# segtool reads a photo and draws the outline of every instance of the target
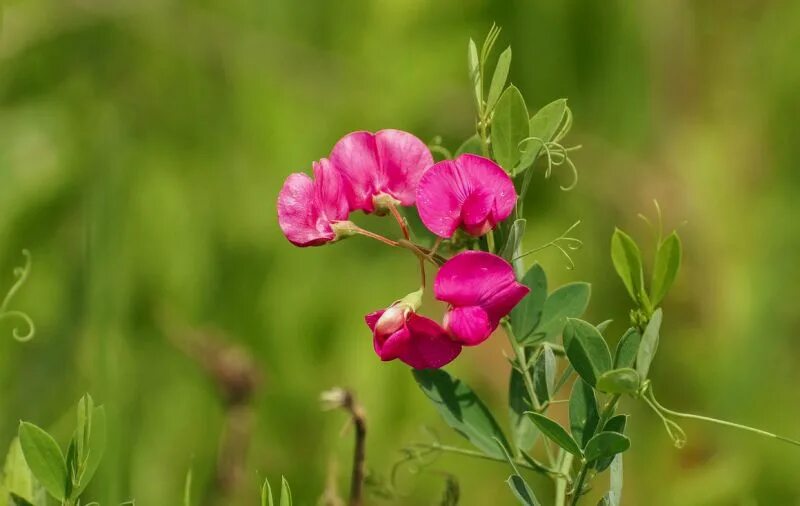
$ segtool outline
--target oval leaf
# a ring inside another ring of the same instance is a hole
[[[595,327],[585,321],[569,318],[563,333],[564,349],[571,364],[579,375],[590,385],[594,386],[601,375],[611,369],[611,355],[603,337]]]
[[[555,380],[557,365],[555,355],[553,351],[549,345],[544,344],[542,351],[534,365],[533,372],[533,380],[535,392],[539,401],[544,402],[551,399],[555,389]]]
[[[531,412],[525,413],[529,416],[543,434],[566,451],[577,456],[582,457],[582,452],[576,441],[556,422],[539,413]]]
[[[77,498],[85,490],[98,468],[104,454],[106,443],[106,416],[104,406],[93,407],[91,421],[91,430],[89,436],[88,454],[86,457],[86,463],[81,477],[80,484],[72,491],[72,497]]]
[[[541,141],[534,140],[530,140],[525,143],[520,162],[514,172],[515,176],[533,164],[541,152],[543,147],[542,141],[547,142],[553,141],[565,119],[567,112],[567,99],[558,99],[543,107],[529,120],[529,136],[541,139]]]
[[[611,251],[612,261],[616,271],[623,282],[629,294],[635,302],[639,303],[644,290],[643,279],[643,271],[641,254],[638,247],[631,237],[621,230],[617,228],[612,236]]]
[[[513,223],[509,232],[508,238],[501,252],[501,256],[510,263],[511,263],[519,250],[520,245],[525,232],[526,223],[526,219],[516,219]]]
[[[469,153],[479,155],[483,155],[483,149],[482,142],[478,134],[474,134],[474,135],[463,142],[458,148],[455,154],[456,158],[460,155],[465,153]]]
[[[637,328],[632,327],[621,337],[617,345],[615,353],[614,364],[614,368],[631,368],[635,365],[637,355],[641,340],[641,334]]]
[[[620,434],[624,434],[625,428],[627,423],[628,415],[623,414],[612,416],[605,425],[602,431],[607,431],[616,432]],[[608,468],[612,461],[613,457],[605,457],[597,460],[595,467],[599,473]]]
[[[619,394],[633,394],[638,391],[640,384],[640,376],[634,369],[628,368],[622,368],[608,371],[599,377],[596,386],[598,390],[606,393]]]
[[[483,92],[481,88],[480,62],[476,45],[474,41],[470,38],[468,48],[468,64],[470,79],[473,85],[474,94],[478,111],[482,113],[482,96]]]
[[[525,341],[537,326],[542,316],[545,302],[547,298],[547,282],[546,275],[540,264],[534,263],[520,282],[530,289],[529,293],[520,301],[511,312],[511,322],[515,337],[520,342]]]
[[[651,363],[656,353],[659,341],[660,328],[662,320],[662,311],[659,307],[653,314],[644,331],[638,351],[636,362],[636,369],[640,376],[642,381],[647,379]]]
[[[497,103],[492,120],[491,137],[494,158],[506,171],[511,171],[518,163],[521,155],[520,144],[529,134],[528,115],[524,99],[518,89],[512,85],[504,91]]]
[[[584,448],[587,443],[595,432],[599,421],[599,416],[595,394],[591,386],[580,378],[575,381],[569,401],[569,407],[570,429],[573,436],[580,447]]]
[[[529,506],[539,506],[540,504],[536,498],[532,490],[525,480],[519,474],[514,474],[508,478],[507,482],[514,495],[522,505]]]
[[[653,306],[657,306],[669,291],[677,275],[681,262],[681,244],[677,233],[673,231],[659,246],[656,255],[651,286],[651,294],[650,298]]]
[[[576,318],[581,316],[587,308],[591,294],[591,287],[588,283],[576,282],[561,286],[548,296],[544,304],[541,318],[538,325],[527,340],[526,344],[543,340],[552,341],[562,334],[568,318]]]
[[[494,71],[493,77],[491,82],[487,99],[487,108],[490,112],[499,99],[507,81],[512,55],[511,47],[507,47],[500,55]]]
[[[630,440],[625,436],[616,432],[602,432],[592,437],[586,445],[584,452],[585,458],[589,463],[600,458],[610,457],[627,450],[630,446]]]
[[[33,474],[42,485],[55,499],[64,501],[67,482],[67,470],[63,454],[55,441],[47,432],[33,424],[26,422],[20,422],[19,435],[21,447],[27,463]]]
[[[504,458],[504,453],[499,449],[497,439],[507,448],[509,447],[506,438],[494,418],[479,397],[464,383],[440,369],[426,369],[424,370],[413,370],[413,374],[421,389],[434,404],[447,424],[469,440],[472,444],[489,456]]]

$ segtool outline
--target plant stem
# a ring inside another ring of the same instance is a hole
[[[508,463],[506,459],[485,454],[479,451],[439,444],[440,443],[431,443],[429,444],[419,444],[418,447],[449,453],[497,462]],[[555,469],[537,461],[531,457],[530,460],[517,458],[513,459],[513,463],[517,466],[533,471],[557,477],[566,480],[568,477],[559,470]]]
[[[652,388],[648,388],[645,395],[653,404],[660,411],[676,418],[691,419],[712,423],[737,429],[744,431],[771,438],[797,446],[800,446],[800,441],[795,440],[766,431],[748,426],[732,422],[704,416],[674,411],[664,407],[655,398]]]

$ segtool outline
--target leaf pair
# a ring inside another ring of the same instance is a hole
[[[291,490],[288,482],[285,477],[281,476],[281,487],[278,506],[292,506],[293,503]],[[272,490],[269,480],[266,478],[261,488],[261,506],[275,506]]]
[[[675,231],[664,239],[658,242],[655,257],[649,294],[645,288],[642,256],[639,248],[635,242],[628,234],[617,228],[612,236],[611,251],[612,261],[617,272],[632,299],[649,314],[662,301],[674,282],[681,263],[682,250],[679,237]]]
[[[77,499],[87,486],[98,467],[105,448],[105,411],[103,406],[94,406],[90,396],[86,395],[80,400],[78,408],[78,426],[69,446],[65,457],[60,448],[52,436],[38,426],[28,422],[21,422],[19,429],[19,441],[26,462],[32,473],[50,495],[63,502]]]
[[[619,433],[611,431],[603,431],[591,437],[586,443],[585,447],[582,449],[577,441],[562,427],[556,422],[543,415],[530,411],[528,414],[543,434],[564,450],[588,462],[596,461],[603,458],[612,457],[616,454],[626,451],[630,446],[630,440],[625,436]]]
[[[521,282],[530,289],[529,293],[510,313],[512,328],[518,343],[528,345],[543,341],[552,341],[561,334],[569,318],[575,318],[581,316],[587,308],[591,294],[591,286],[587,283],[579,282],[563,285],[548,295],[546,274],[539,264],[535,263],[524,276]]]

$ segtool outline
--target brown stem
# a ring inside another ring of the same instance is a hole
[[[363,487],[365,471],[366,433],[367,429],[366,422],[366,417],[363,409],[356,401],[354,393],[347,391],[344,402],[343,408],[349,412],[355,429],[355,439],[353,463],[351,478],[350,497],[349,506],[362,506]]]

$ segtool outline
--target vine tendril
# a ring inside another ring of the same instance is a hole
[[[33,320],[24,312],[16,310],[9,310],[8,308],[13,298],[21,287],[26,281],[31,269],[31,253],[26,249],[21,252],[25,258],[25,262],[24,266],[15,268],[13,274],[16,279],[14,283],[8,291],[0,304],[0,321],[6,319],[14,319],[21,320],[23,324],[27,327],[27,332],[23,332],[19,325],[15,326],[12,331],[12,335],[14,339],[20,342],[26,342],[33,338],[35,334],[35,326]]]
[[[578,220],[562,233],[561,235],[542,245],[527,251],[513,258],[512,262],[534,253],[545,249],[549,247],[554,247],[558,249],[568,262],[567,269],[572,271],[575,267],[575,263],[568,251],[575,251],[581,248],[583,244],[581,240],[573,237],[567,236],[582,222]]]

